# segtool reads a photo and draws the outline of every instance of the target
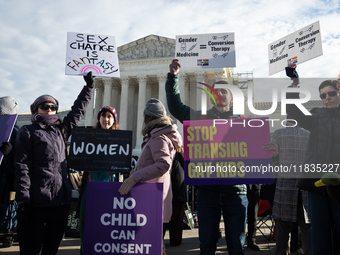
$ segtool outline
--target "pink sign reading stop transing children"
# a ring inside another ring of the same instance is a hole
[[[265,143],[270,142],[270,135],[268,118],[249,118],[245,119],[223,119],[192,121],[185,121],[183,126],[184,132],[184,152],[185,170],[186,174],[185,179],[185,184],[190,185],[215,185],[230,184],[273,183],[273,174],[270,170],[272,163],[271,152],[264,149]]]

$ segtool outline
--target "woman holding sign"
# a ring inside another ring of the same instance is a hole
[[[123,195],[127,194],[136,183],[143,182],[154,182],[163,183],[163,223],[169,222],[172,214],[172,194],[170,170],[177,149],[181,148],[182,142],[182,138],[180,134],[177,130],[177,126],[171,123],[172,120],[167,115],[164,105],[157,99],[151,98],[147,103],[144,112],[144,125],[142,131],[144,137],[142,145],[142,151],[136,167],[128,179],[126,179],[119,189],[120,194]]]
[[[66,152],[66,143],[73,130],[78,124],[85,111],[87,106],[91,99],[93,88],[93,79],[92,74],[90,71],[84,78],[87,84],[83,88],[67,116],[62,120],[59,119],[58,113],[59,103],[55,98],[49,95],[43,95],[37,98],[30,106],[32,115],[31,120],[32,124],[22,126],[19,131],[16,138],[14,158],[15,162],[15,178],[14,187],[16,191],[16,200],[18,204],[18,237],[20,249],[20,254],[38,255],[41,251],[41,255],[48,255],[57,254],[59,245],[66,230],[71,199],[71,187],[67,175]]]
[[[82,254],[83,246],[84,235],[85,219],[86,208],[87,188],[87,181],[105,182],[109,182],[118,181],[118,174],[115,174],[107,172],[96,172],[85,172],[83,177],[80,198],[80,227],[81,249],[80,254]],[[97,122],[93,128],[102,129],[121,130],[117,121],[117,116],[116,109],[110,106],[103,106],[99,111],[97,115]]]

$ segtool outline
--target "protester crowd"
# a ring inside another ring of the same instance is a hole
[[[62,120],[58,116],[59,102],[51,95],[41,95],[31,104],[32,124],[14,128],[9,142],[3,142],[0,148],[4,158],[0,166],[0,220],[1,227],[9,202],[9,191],[16,191],[18,234],[20,254],[57,254],[60,243],[66,230],[68,214],[71,200],[71,188],[67,173],[67,140],[79,123],[92,96],[94,80],[90,71],[84,78],[86,84],[81,91],[67,116]],[[170,64],[165,87],[167,102],[162,102],[154,98],[149,99],[145,106],[142,133],[143,137],[142,150],[138,160],[132,159],[130,175],[125,177],[118,191],[123,196],[129,193],[138,182],[157,182],[163,184],[163,237],[167,227],[170,233],[170,244],[176,246],[181,244],[182,237],[184,206],[187,200],[187,192],[184,182],[184,164],[182,138],[163,104],[167,103],[169,111],[178,121],[213,119],[240,119],[244,117],[233,113],[231,90],[215,88],[221,100],[204,114],[184,104],[180,98],[179,83],[180,62],[176,59]],[[306,254],[339,254],[340,232],[340,190],[331,186],[317,187],[313,184],[320,179],[325,180],[322,175],[304,176],[284,176],[279,174],[275,176],[276,188],[272,203],[277,232],[275,255],[291,254],[290,238],[295,223],[301,230],[301,253]],[[287,105],[288,119],[296,120],[298,124],[288,121],[288,127],[274,131],[271,142],[261,145],[263,149],[272,152],[273,164],[287,166],[309,164],[310,166],[340,164],[340,158],[340,83],[336,80],[325,80],[319,87],[319,94],[326,108],[312,109],[310,115],[305,115],[294,105]],[[227,185],[198,185],[197,208],[200,247],[200,255],[215,254],[219,237],[220,221],[223,215],[226,242],[229,255],[245,254],[245,247],[259,251],[255,236],[261,186],[257,183],[248,185],[243,184]],[[83,245],[86,207],[87,182],[118,182],[118,174],[88,171],[83,173],[78,212],[80,218],[81,254]],[[115,109],[111,106],[103,106],[97,114],[97,122],[93,128],[119,130],[118,117]],[[1,97],[0,102],[0,116],[18,113],[18,103],[11,97]],[[299,86],[299,77],[294,64],[286,67],[286,75],[292,79],[291,90]],[[287,98],[299,98],[299,93],[293,91],[287,94]],[[227,81],[218,81],[214,84],[227,84]],[[166,254],[164,243],[162,254]]]

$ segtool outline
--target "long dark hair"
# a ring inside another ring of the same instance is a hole
[[[120,126],[119,126],[118,122],[115,121],[111,127],[108,129],[115,130],[120,130]],[[97,123],[92,127],[96,129],[97,128],[101,128],[101,125],[99,121],[97,121]],[[110,111],[106,110],[106,111],[101,112],[100,116],[105,116],[106,112],[108,112],[114,117]]]
[[[159,118],[157,117],[147,115],[144,115],[144,124],[146,125],[150,122],[157,119]],[[167,124],[160,123],[156,123],[154,124],[152,129],[162,127],[167,126]]]

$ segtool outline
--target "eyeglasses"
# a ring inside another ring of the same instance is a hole
[[[330,97],[333,97],[337,95],[338,91],[331,91],[327,93]],[[326,97],[326,93],[322,93],[324,94],[320,94],[320,98],[323,99],[327,98]]]
[[[58,106],[54,105],[42,104],[38,106],[40,107],[39,108],[43,110],[46,110],[51,109],[51,111],[56,111],[58,110]]]

